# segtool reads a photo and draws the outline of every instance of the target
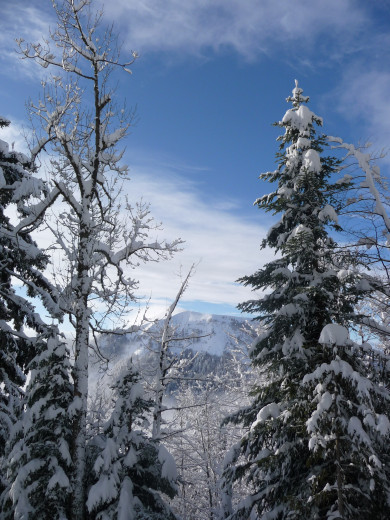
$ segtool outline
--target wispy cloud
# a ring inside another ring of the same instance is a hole
[[[357,127],[360,134],[358,138],[372,141],[375,148],[384,148],[388,150],[390,146],[390,106],[388,99],[390,88],[390,71],[383,68],[382,69],[361,67],[351,67],[346,73],[340,86],[333,95],[338,101],[338,110],[346,118],[354,122],[360,123]]]
[[[44,2],[36,2],[38,1],[27,2],[16,0],[13,2],[6,2],[1,7],[2,19],[0,35],[0,61],[2,72],[5,76],[20,77],[29,77],[35,80],[39,74],[44,75],[48,73],[29,60],[21,60],[17,53],[17,45],[16,40],[21,38],[33,43],[42,41],[42,38],[48,38],[49,27],[55,27],[55,18],[53,9]]]
[[[210,195],[201,190],[196,181],[188,179],[188,172],[199,170],[185,165],[180,175],[173,161],[167,166],[157,158],[151,162],[148,158],[131,153],[131,180],[124,183],[121,195],[126,196],[132,205],[141,200],[151,204],[151,213],[157,224],[161,222],[161,229],[151,232],[149,241],[165,239],[169,241],[180,237],[185,241],[182,251],[175,254],[171,260],[142,264],[127,271],[130,277],[139,281],[138,297],[142,306],[149,302],[149,317],[161,316],[174,299],[180,286],[181,276],[185,276],[192,264],[197,265],[189,286],[180,302],[190,308],[200,304],[204,307],[210,304],[223,306],[233,312],[238,303],[245,301],[254,297],[250,289],[235,282],[239,278],[253,273],[274,256],[270,250],[260,251],[260,244],[270,225],[263,219],[249,218],[224,207],[224,200],[216,195]],[[53,243],[53,237],[47,229],[41,229],[33,235],[39,246],[47,248]],[[59,253],[52,253],[52,263],[47,273],[50,278],[52,268],[59,270],[63,269],[63,255]],[[59,201],[49,219],[53,226],[57,221],[57,216],[61,211],[62,205]],[[129,319],[137,313],[136,306]],[[43,167],[41,174],[46,175]]]
[[[289,0],[200,0],[131,0],[116,0],[110,2],[109,7],[104,1],[106,16],[117,21],[124,33],[128,35],[126,43],[136,48],[142,53],[150,50],[159,52],[170,51],[175,53],[206,54],[208,49],[217,52],[225,49],[234,50],[248,59],[253,59],[262,54],[267,54],[282,45],[294,43],[297,51],[326,33],[327,37],[331,36],[337,42],[348,40],[367,20],[364,12],[355,0],[331,0],[323,1],[303,0],[294,3]]]
[[[170,238],[180,237],[185,240],[184,251],[176,254],[174,260],[142,266],[134,275],[140,279],[140,290],[147,297],[151,296],[151,305],[164,306],[170,302],[177,292],[180,282],[178,275],[181,270],[184,274],[194,262],[198,264],[190,285],[183,298],[184,302],[198,301],[236,306],[240,302],[252,297],[249,289],[235,283],[238,278],[247,274],[251,274],[270,258],[271,253],[267,251],[260,252],[259,245],[266,232],[265,227],[256,222],[236,215],[221,207],[223,201],[206,199],[194,182],[190,182],[170,169],[159,167],[156,163],[153,167],[137,162],[131,166],[132,179],[126,188],[136,201],[138,194],[151,203],[152,214],[163,223],[164,229],[158,236]]]
[[[304,49],[309,50],[308,44],[326,34],[327,42],[333,41],[336,50],[340,43],[348,41],[351,48],[360,44],[354,37],[359,30],[367,24],[368,17],[361,3],[354,0],[331,0],[323,1],[303,0],[296,2],[289,0],[198,0],[110,0],[98,0],[94,5],[101,4],[107,18],[116,22],[122,38],[126,38],[126,45],[143,53],[151,51],[166,52],[182,55],[198,55],[207,56],[208,52],[235,51],[245,58],[252,60],[286,46],[299,54]],[[55,27],[55,16],[50,4],[36,0],[29,2],[16,0],[2,5],[2,22],[0,60],[7,65],[8,71],[31,74],[29,63],[25,61],[23,66],[15,66],[15,39],[21,37],[33,42],[39,41],[48,34],[48,27]]]

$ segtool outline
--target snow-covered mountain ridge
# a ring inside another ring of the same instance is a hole
[[[225,353],[230,351],[238,345],[242,347],[251,344],[258,334],[258,323],[244,318],[226,315],[205,314],[191,311],[184,311],[173,316],[171,322],[171,337],[175,338],[170,347],[176,351],[190,349],[195,352],[204,352],[212,355],[221,356]],[[140,332],[129,334],[123,337],[111,337],[105,341],[102,347],[105,354],[110,359],[139,355],[151,349],[155,349],[156,345],[161,339],[162,330],[164,325],[164,319],[145,325]]]
[[[229,364],[232,357],[238,357],[244,365],[248,365],[248,350],[259,333],[257,323],[244,318],[226,315],[205,314],[191,311],[184,311],[173,316],[170,325],[170,337],[176,338],[170,343],[170,360],[176,359],[173,364],[179,363],[181,367],[181,374],[186,377],[197,377],[222,376],[230,371]],[[151,323],[145,324],[139,332],[128,334],[124,336],[108,336],[99,344],[102,355],[109,360],[108,370],[101,370],[102,364],[91,358],[89,383],[92,394],[99,392],[103,387],[110,388],[127,366],[131,358],[146,381],[153,379],[159,362],[159,352],[164,324],[164,319]]]

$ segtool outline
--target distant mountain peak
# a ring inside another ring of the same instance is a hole
[[[238,343],[252,343],[258,332],[258,328],[254,322],[242,317],[236,316],[211,314],[192,311],[183,311],[174,315],[171,320],[171,325],[175,330],[175,338],[191,338],[173,342],[172,347],[176,349],[185,349],[189,348],[194,351],[205,352],[215,355],[222,356],[226,350],[231,350]],[[128,356],[141,352],[146,343],[157,342],[164,324],[164,318],[152,323],[148,323],[141,332],[130,334],[123,337],[114,337],[105,342],[104,348],[109,356],[114,355],[115,357]]]
[[[192,311],[183,311],[174,315],[171,320],[172,332],[175,339],[170,346],[172,352],[179,358],[184,355],[187,359],[191,358],[191,352],[197,353],[196,370],[202,370],[206,374],[205,367],[209,367],[212,372],[222,370],[224,362],[233,351],[241,351],[234,354],[247,359],[249,349],[260,332],[256,322],[238,316],[209,314]],[[137,358],[140,364],[145,364],[150,368],[153,363],[153,352],[158,353],[165,318],[146,324],[141,331],[123,336],[109,336],[105,338],[101,346],[103,353],[112,363],[111,373],[118,374],[130,358]],[[95,385],[100,376],[94,368],[91,372],[90,382]],[[186,338],[178,341],[177,338]]]

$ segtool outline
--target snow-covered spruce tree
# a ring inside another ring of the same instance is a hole
[[[26,287],[28,297],[39,295],[47,308],[55,315],[58,310],[55,292],[41,273],[47,263],[47,258],[32,240],[27,230],[17,233],[15,220],[27,217],[26,200],[32,196],[39,196],[44,189],[43,183],[32,175],[31,164],[26,156],[11,149],[6,141],[0,140],[0,274],[1,279],[0,290],[0,495],[6,484],[5,479],[6,470],[2,466],[5,448],[12,426],[15,422],[21,409],[22,389],[25,382],[25,368],[34,355],[34,340],[24,334],[23,327],[27,325],[31,329],[39,333],[43,332],[43,324],[31,303],[16,290],[17,285]],[[0,128],[8,127],[11,122],[0,116]],[[13,208],[14,217],[11,222],[9,215]]]
[[[264,378],[253,390],[253,404],[229,418],[234,422],[242,422],[247,430],[240,443],[234,446],[226,456],[224,479],[226,494],[224,517],[231,519],[322,519],[388,518],[389,500],[387,479],[389,422],[385,414],[389,409],[389,393],[385,386],[386,374],[381,375],[370,361],[371,346],[358,347],[348,337],[348,329],[360,319],[354,312],[354,305],[373,289],[358,274],[353,256],[339,249],[328,233],[327,227],[337,230],[338,193],[348,188],[348,182],[331,183],[331,176],[339,169],[335,158],[319,156],[326,145],[325,136],[316,134],[315,125],[321,125],[323,121],[304,105],[308,101],[297,84],[288,100],[294,105],[277,125],[285,129],[277,156],[278,166],[276,171],[264,174],[260,178],[277,183],[275,191],[258,199],[257,204],[262,209],[281,214],[281,219],[269,231],[262,245],[273,248],[278,256],[254,274],[240,281],[255,288],[270,291],[261,298],[240,304],[243,311],[255,313],[264,326],[264,331],[255,343],[251,353],[252,361]],[[229,501],[230,485],[238,480],[247,480],[252,493],[241,501]]]
[[[8,476],[11,483],[7,498],[4,502],[4,519],[15,520],[41,519],[46,520],[66,520],[70,518],[69,513],[71,490],[70,485],[71,467],[70,446],[71,436],[71,417],[69,409],[73,399],[73,389],[70,379],[70,371],[69,352],[65,343],[59,338],[57,327],[52,327],[48,332],[48,337],[38,341],[37,354],[28,366],[30,378],[26,391],[25,409],[15,426],[11,440],[11,450],[8,456]]]
[[[316,518],[340,518],[344,519],[365,518],[387,519],[390,513],[390,451],[389,447],[390,431],[390,401],[389,390],[385,383],[389,380],[389,358],[367,344],[359,345],[350,340],[346,328],[336,324],[328,324],[323,329],[319,341],[323,348],[323,362],[311,373],[306,375],[303,380],[304,387],[314,396],[314,402],[317,406],[306,423],[310,439],[308,444],[312,454],[310,460],[311,510],[316,512]],[[379,365],[373,366],[379,360]]]
[[[67,265],[57,272],[58,282],[62,284],[62,306],[75,330],[75,361],[73,369],[75,414],[71,452],[74,465],[73,486],[72,519],[82,520],[85,515],[86,420],[88,389],[88,350],[91,345],[90,332],[119,331],[118,315],[128,310],[135,299],[136,281],[127,277],[124,268],[125,263],[134,269],[143,262],[169,257],[179,247],[180,239],[170,243],[148,238],[156,229],[147,205],[140,203],[133,209],[126,202],[122,207],[126,215],[125,221],[121,221],[118,198],[129,169],[120,163],[123,153],[117,149],[118,142],[125,137],[131,122],[131,115],[113,106],[114,91],[110,85],[111,76],[117,68],[131,72],[128,68],[137,56],[133,53],[129,62],[121,61],[118,49],[112,30],[100,27],[102,13],[94,13],[88,0],[60,0],[53,3],[57,18],[57,26],[44,44],[25,44],[20,40],[20,49],[23,58],[33,60],[43,67],[56,72],[44,85],[42,100],[35,104],[31,102],[29,108],[38,141],[33,149],[33,157],[45,150],[51,157],[49,169],[53,190],[20,227],[26,226],[44,212],[59,197],[67,208],[55,217],[54,225],[49,223]],[[60,280],[63,273],[67,276]]]
[[[124,376],[119,378],[115,387],[117,395],[114,409],[110,418],[105,427],[105,432],[95,445],[100,445],[102,449],[95,461],[93,469],[97,478],[89,491],[87,506],[90,513],[89,518],[100,520],[175,520],[175,516],[163,499],[161,493],[173,497],[176,492],[176,468],[173,458],[159,442],[147,437],[145,429],[148,423],[146,415],[150,415],[154,404],[152,400],[145,400],[142,386],[139,381],[139,374],[134,370],[131,360]]]

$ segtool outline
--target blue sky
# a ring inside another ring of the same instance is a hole
[[[126,98],[128,106],[137,106],[138,121],[126,141],[125,161],[129,164],[132,182],[128,185],[131,196],[151,202],[153,215],[165,225],[161,235],[170,238],[179,236],[186,240],[185,250],[170,262],[150,265],[140,269],[141,293],[150,298],[154,311],[162,310],[174,296],[180,283],[178,273],[187,271],[193,262],[199,264],[182,302],[182,307],[203,312],[236,313],[236,304],[251,297],[250,291],[234,283],[238,277],[252,273],[271,257],[272,252],[260,251],[259,245],[272,219],[253,207],[253,201],[270,188],[257,179],[260,172],[274,169],[275,140],[279,132],[271,124],[282,118],[288,106],[284,99],[290,94],[296,77],[311,100],[310,108],[324,119],[324,132],[354,143],[370,140],[377,149],[389,146],[390,122],[390,4],[386,1],[324,0],[112,0],[95,2],[96,6],[103,4],[106,23],[113,23],[125,50],[137,50],[140,56],[132,68],[133,74],[118,78],[118,103]],[[27,41],[38,41],[55,22],[50,0],[17,0],[3,3],[0,25],[0,113],[13,121],[12,127],[0,137],[22,148],[21,129],[28,126],[24,102],[39,95],[41,70],[19,59],[15,52],[14,38],[23,36]],[[382,172],[388,173],[388,158],[382,162]]]

